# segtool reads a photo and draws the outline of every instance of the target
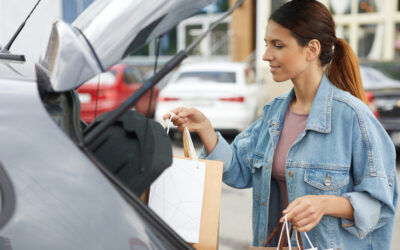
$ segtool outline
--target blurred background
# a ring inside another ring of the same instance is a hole
[[[201,43],[175,72],[166,77],[159,83],[151,95],[147,94],[138,104],[136,110],[158,120],[165,111],[175,106],[191,106],[199,108],[212,118],[213,124],[231,140],[245,127],[261,115],[262,106],[278,95],[287,91],[293,86],[290,82],[275,83],[267,69],[269,65],[261,60],[264,50],[264,33],[269,15],[286,0],[246,0],[243,5],[214,29]],[[336,24],[337,37],[347,40],[359,58],[363,83],[370,103],[371,110],[384,126],[396,146],[400,147],[400,0],[321,0],[333,14]],[[113,109],[139,87],[143,81],[153,75],[157,55],[158,55],[156,69],[161,67],[178,52],[186,47],[229,9],[237,1],[231,0],[219,0],[201,10],[198,14],[182,22],[178,26],[143,48],[138,48],[137,52],[99,76],[90,80],[78,90],[82,106],[82,119],[89,123],[99,114]],[[15,53],[25,54],[27,59],[37,61],[41,50],[47,42],[51,23],[56,19],[62,19],[70,23],[95,0],[43,0],[12,47]],[[221,203],[220,249],[246,249],[251,243],[251,190],[235,190],[224,185]],[[4,45],[16,30],[37,0],[0,0],[0,44]],[[180,135],[172,130],[173,148],[175,155],[183,155]],[[400,219],[397,213],[394,235],[400,235]],[[400,249],[400,239],[394,237],[392,249]],[[200,151],[201,143],[195,138],[196,149]],[[231,116],[229,110],[239,110]]]

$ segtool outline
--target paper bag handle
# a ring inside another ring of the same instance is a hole
[[[189,130],[185,127],[183,133],[183,141],[184,153],[185,157],[189,158],[193,160],[198,161],[198,158],[192,141]]]
[[[272,239],[275,235],[278,230],[279,230],[281,226],[284,227],[283,223],[278,223],[273,230],[269,236],[264,246],[265,247],[267,247],[269,243],[270,243]],[[296,238],[298,241],[298,245],[300,249],[304,249],[301,237],[300,238],[300,233],[296,231]],[[278,249],[283,249],[286,237],[284,240],[280,241],[280,246],[279,244]],[[289,237],[290,238],[291,238],[293,231],[293,227],[292,225],[290,230]],[[288,240],[290,240],[289,238]]]
[[[184,152],[184,156],[193,160],[198,161],[198,158],[192,141],[189,130],[185,127],[183,133],[183,140]],[[172,113],[174,112],[169,112],[170,118],[169,117],[167,124],[164,119],[164,128],[168,129],[167,130],[166,132],[168,135],[172,121],[171,123],[172,118],[177,114]]]

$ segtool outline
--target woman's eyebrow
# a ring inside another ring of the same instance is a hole
[[[272,43],[279,42],[283,42],[279,39],[272,39],[270,42]],[[268,42],[265,38],[264,40],[267,44]]]

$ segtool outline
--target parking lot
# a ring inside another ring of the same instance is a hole
[[[251,189],[235,189],[223,184],[222,190],[220,214],[219,247],[220,250],[242,249],[246,249],[251,245],[252,239],[252,234],[251,230],[252,196]],[[395,236],[400,235],[400,212],[397,212],[395,226],[393,234],[392,250],[400,250],[400,238]],[[182,156],[184,155],[181,141],[173,141],[173,151],[175,156]],[[198,153],[201,149],[201,142],[194,137],[194,144]],[[398,181],[400,184],[400,162],[398,159],[397,164],[397,173]],[[400,203],[398,205],[399,208]]]

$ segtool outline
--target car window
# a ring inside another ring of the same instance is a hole
[[[223,71],[193,71],[191,72],[183,72],[177,77],[176,82],[177,83],[186,82],[184,83],[191,82],[204,82],[225,83],[235,83],[236,81],[236,76],[235,72]]]
[[[136,83],[140,82],[140,81],[135,74],[134,70],[132,69],[134,68],[125,68],[123,74],[123,76],[124,82],[129,84],[132,83]]]
[[[104,72],[92,78],[85,83],[86,84],[98,84],[98,83],[106,85],[111,85],[115,83],[116,79],[116,71],[112,70],[109,71],[105,72]]]
[[[389,77],[381,70],[374,68],[376,67],[361,66],[360,69],[361,76],[363,85],[366,90],[371,89],[381,88],[400,87],[400,81],[397,80],[393,78]]]

